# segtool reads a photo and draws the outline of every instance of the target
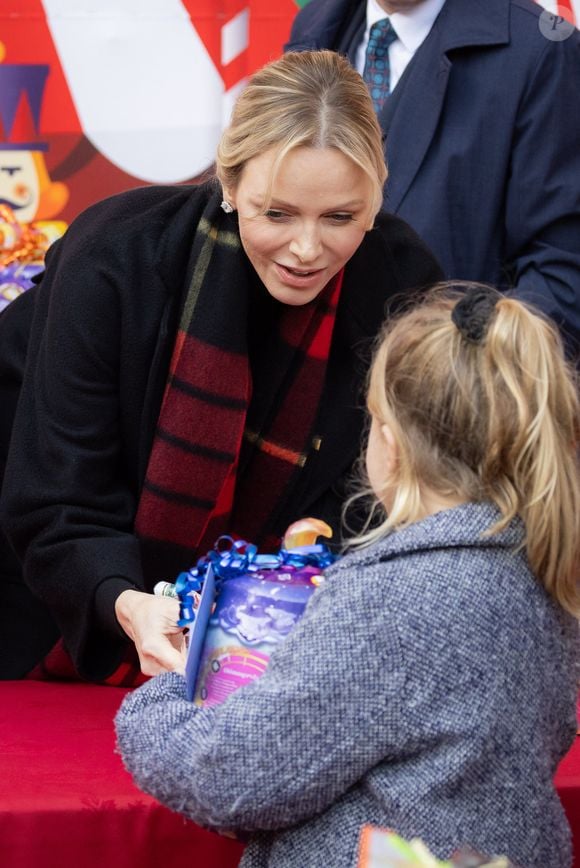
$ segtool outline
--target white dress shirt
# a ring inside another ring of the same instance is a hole
[[[376,0],[367,0],[366,27],[363,39],[357,50],[356,59],[356,68],[362,74],[364,70],[366,51],[370,30],[373,24],[382,19],[389,18],[398,38],[389,46],[390,76],[390,89],[393,90],[415,52],[426,38],[446,0],[424,0],[406,11],[387,15]]]

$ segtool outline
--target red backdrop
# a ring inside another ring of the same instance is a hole
[[[116,0],[111,6],[67,0],[2,0],[0,15],[0,67],[13,67],[14,73],[27,78],[31,66],[48,66],[43,89],[37,81],[15,86],[20,92],[9,93],[9,88],[0,77],[0,152],[23,153],[29,144],[41,148],[50,183],[60,182],[68,188],[68,202],[49,217],[69,221],[82,209],[95,200],[127,188],[155,181],[171,183],[192,180],[201,174],[203,157],[199,157],[190,175],[177,177],[157,173],[154,156],[145,167],[133,172],[130,153],[118,161],[99,150],[99,140],[119,120],[114,105],[123,88],[136,86],[130,82],[139,40],[144,35],[146,58],[137,58],[145,73],[142,88],[145,93],[163,78],[163,96],[173,104],[173,116],[164,118],[164,103],[159,94],[152,106],[151,126],[171,144],[174,137],[177,103],[181,101],[183,119],[193,137],[196,124],[199,137],[208,139],[207,150],[212,152],[219,134],[215,121],[209,128],[195,97],[212,89],[209,105],[213,108],[223,101],[222,127],[231,101],[249,73],[280,54],[299,4],[293,0],[170,0]],[[133,129],[135,157],[148,146],[147,130],[139,137],[147,98]],[[178,68],[172,81],[171,72],[175,57],[186,60],[191,48],[192,61],[186,75],[197,75],[193,85]],[[95,131],[85,119],[91,112],[86,102],[93,95],[101,107]],[[126,78],[116,65],[114,77],[106,77],[117,57],[126,56]],[[183,39],[174,45],[176,17],[181,13]],[[84,42],[74,54],[75,32]],[[152,50],[151,33],[154,29],[158,39]],[[112,110],[108,120],[107,102]],[[170,152],[165,163],[174,159]]]

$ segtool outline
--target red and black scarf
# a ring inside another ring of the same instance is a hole
[[[270,297],[243,253],[235,215],[225,215],[219,207],[220,198],[214,195],[209,201],[194,237],[181,320],[175,341],[169,374],[135,521],[135,532],[171,563],[158,578],[175,578],[171,571],[177,560],[185,570],[208,551],[222,532],[258,543],[264,550],[278,546],[282,528],[276,532],[276,515],[305,467],[309,452],[317,447],[314,425],[323,387],[342,279],[341,271],[314,302],[300,307],[285,306]],[[78,676],[61,640],[28,678],[78,680]],[[147,679],[141,673],[135,649],[131,643],[121,664],[103,683],[118,686],[136,686]]]
[[[336,276],[314,302],[301,306],[288,306],[271,299],[247,260],[239,238],[236,215],[224,215],[215,196],[209,202],[195,234],[192,255],[192,269],[135,524],[137,535],[146,540],[167,543],[189,552],[189,566],[211,547],[221,533],[231,533],[258,543],[274,545],[280,540],[272,531],[276,515],[305,464],[311,448],[316,448],[313,429],[323,387],[343,272]]]

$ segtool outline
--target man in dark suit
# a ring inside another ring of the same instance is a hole
[[[297,14],[286,50],[330,48],[346,53],[360,73],[365,73],[366,50],[376,18],[388,17],[392,31],[378,64],[390,75],[390,92],[376,108],[385,137],[385,151],[390,174],[385,190],[385,208],[410,222],[438,257],[448,278],[486,281],[535,303],[562,326],[572,348],[576,349],[580,333],[580,34],[567,22],[528,0],[312,0]]]

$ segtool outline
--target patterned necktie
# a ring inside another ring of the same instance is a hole
[[[389,47],[398,37],[389,19],[385,17],[372,25],[370,31],[363,76],[371,95],[375,111],[379,113],[390,90],[390,74]]]

